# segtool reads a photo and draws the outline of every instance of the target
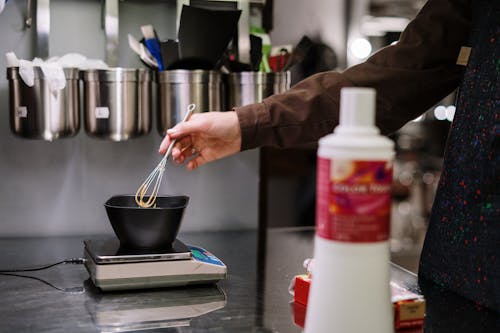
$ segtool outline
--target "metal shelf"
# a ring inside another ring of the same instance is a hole
[[[35,56],[46,59],[49,55],[50,14],[50,0],[26,0],[26,9],[25,28],[31,28],[34,20],[36,30],[35,37],[35,46],[36,44]],[[102,26],[105,36],[105,60],[108,65],[113,66],[118,65],[119,10],[119,0],[102,0]],[[239,55],[240,61],[249,62],[250,39],[249,41],[249,18],[251,5],[264,5],[267,0],[206,0],[211,2],[216,1],[234,2],[242,12],[238,25],[238,35]],[[177,27],[179,22],[181,10],[183,4],[189,5],[190,0],[176,0],[177,4]]]

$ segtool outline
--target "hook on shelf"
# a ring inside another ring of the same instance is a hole
[[[31,28],[32,26],[32,2],[31,0],[27,0],[26,3],[26,10],[25,27],[27,28]]]

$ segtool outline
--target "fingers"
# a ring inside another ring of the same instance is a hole
[[[192,144],[192,140],[190,136],[188,136],[177,140],[172,150],[172,155],[174,159],[176,159],[180,156],[182,155],[186,148],[190,147]]]
[[[198,132],[200,129],[200,123],[195,119],[197,119],[194,114],[189,121],[178,124],[172,128],[168,130],[167,131],[168,137],[169,135],[171,139],[177,139],[186,136],[191,135],[194,133]]]
[[[198,120],[199,114],[195,114],[190,117],[189,122],[180,123],[172,128],[167,130],[167,134],[160,145],[159,153],[164,154],[167,150],[172,140],[178,140],[181,138],[190,136],[190,135],[199,131],[202,125]],[[175,145],[180,149],[176,153],[174,148],[172,153],[174,157],[178,156],[184,145],[181,146],[177,144]]]
[[[189,170],[193,170],[204,164],[208,162],[202,154],[201,156],[201,152],[196,150],[192,145],[191,137],[188,136],[177,141],[173,148],[171,153],[174,160],[177,164],[181,164],[191,157],[196,156],[187,163],[186,168]],[[164,139],[160,147],[160,153],[164,154],[172,140],[168,134]]]
[[[191,139],[190,137],[186,137],[180,140],[177,140],[173,148],[172,147],[171,155],[175,158],[176,158],[181,154],[184,149],[185,148],[191,145]],[[168,148],[172,142],[174,140],[167,134],[160,145],[159,152],[159,153],[163,155],[167,152]]]
[[[195,148],[191,145],[187,145],[177,152],[180,152],[174,156],[174,160],[177,164],[181,164],[194,155],[199,154],[199,152],[195,150]]]
[[[171,137],[170,139],[169,135],[166,135],[162,141],[159,148],[159,153],[163,155],[165,154],[167,149],[171,142]]]
[[[227,114],[223,113],[212,112],[203,114],[193,114],[189,120],[178,124],[171,129],[167,130],[167,134],[160,146],[160,153],[165,153],[173,140],[176,140],[172,153],[173,160],[178,164],[186,163],[186,167],[189,171],[195,169],[202,165],[214,160],[220,158],[239,151],[240,144],[232,136],[239,136],[239,132],[234,134],[233,127],[239,128],[237,117],[234,124],[227,125],[227,122],[221,120],[227,119]],[[213,147],[225,147],[225,150],[221,152]],[[233,143],[236,148],[232,148],[233,144],[228,145],[228,142]],[[192,151],[194,147],[198,151]]]
[[[198,155],[187,163],[186,168],[190,171],[195,169],[201,166],[207,162],[203,156],[202,155]]]

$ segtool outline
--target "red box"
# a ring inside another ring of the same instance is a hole
[[[308,298],[310,283],[311,280],[309,275],[307,274],[302,274],[304,275],[299,275],[295,276],[294,298],[294,302],[299,303],[306,306]]]
[[[417,327],[423,326],[425,314],[425,300],[422,296],[418,295],[399,285],[393,282],[390,283],[391,289],[391,297],[394,308],[395,328],[399,329]]]
[[[304,328],[305,323],[306,309],[307,309],[306,305],[300,303],[295,301],[293,304],[294,322],[294,324],[302,328]]]

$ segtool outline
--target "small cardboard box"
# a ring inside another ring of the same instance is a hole
[[[391,289],[391,298],[394,308],[395,328],[399,329],[424,326],[423,325],[425,314],[425,299],[420,295],[416,294],[393,282],[390,283]]]

